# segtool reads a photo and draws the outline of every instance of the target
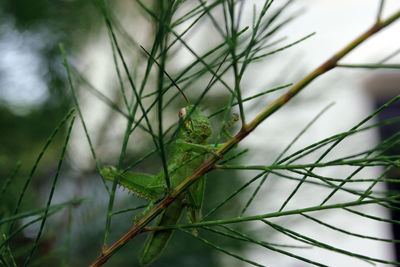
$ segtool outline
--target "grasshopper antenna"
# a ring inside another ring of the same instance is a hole
[[[222,61],[219,65],[217,69],[210,80],[206,88],[207,89],[209,88],[214,80],[214,79],[216,76],[216,75],[225,61],[229,53],[227,53]]]
[[[190,104],[189,100],[183,92],[183,91],[170,76],[164,69],[162,69],[164,73],[169,79],[173,84],[180,92],[183,96],[188,105]],[[157,65],[161,70],[161,66],[160,65],[152,55],[141,45],[140,46],[144,51]]]

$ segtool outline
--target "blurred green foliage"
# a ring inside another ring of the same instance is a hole
[[[17,160],[21,160],[24,174],[31,166],[32,161],[39,152],[44,142],[56,125],[66,113],[71,106],[71,102],[69,90],[65,77],[65,72],[60,59],[60,54],[57,46],[59,42],[67,43],[71,49],[77,49],[84,44],[93,28],[100,26],[100,19],[91,1],[54,1],[40,0],[36,1],[20,0],[3,0],[0,5],[0,12],[4,20],[12,22],[7,24],[10,28],[2,28],[3,33],[16,31],[20,34],[27,36],[32,35],[39,36],[41,44],[39,50],[35,50],[42,61],[41,79],[46,83],[48,89],[46,100],[38,106],[29,107],[19,107],[12,103],[0,99],[0,124],[2,129],[0,133],[0,165],[1,163],[0,174],[3,178],[10,170]],[[29,46],[31,42],[37,42],[28,38],[24,38],[25,45]],[[14,111],[24,108],[24,113]],[[1,53],[7,54],[8,50]],[[37,89],[33,87],[32,92]],[[25,77],[20,77],[22,81]]]
[[[6,33],[27,36],[32,35],[37,36],[41,43],[33,52],[41,59],[40,79],[46,84],[47,90],[46,99],[38,105],[22,106],[0,98],[0,188],[15,166],[16,162],[21,161],[22,167],[14,178],[2,200],[0,207],[0,219],[11,215],[14,209],[23,186],[45,142],[56,126],[73,105],[70,91],[58,46],[59,43],[64,43],[70,56],[76,54],[86,46],[91,36],[105,30],[102,16],[93,1],[2,0],[0,4],[0,24],[7,25],[1,29],[0,42]],[[77,216],[77,228],[70,239],[74,244],[71,248],[73,255],[68,263],[79,266],[86,266],[99,254],[104,227],[104,210],[91,210],[82,218]],[[50,183],[55,171],[65,136],[59,133],[46,152],[29,186],[20,211],[26,211],[43,206],[43,201],[47,196]],[[183,262],[191,266],[217,266],[217,259],[212,249],[199,242],[193,242],[193,238],[183,233],[176,233],[171,241],[175,244],[165,251],[162,261],[156,262],[154,266],[176,266]],[[62,262],[63,250],[54,250],[66,239],[57,229],[66,225],[70,210],[61,215],[60,222],[52,222],[53,227],[48,229],[37,250],[34,265],[54,266]],[[110,262],[111,266],[131,265],[137,263],[137,256],[146,237],[142,236],[132,243]],[[20,233],[9,242],[18,266],[22,265],[32,243],[32,238]],[[111,240],[115,240],[131,226],[133,215],[128,213],[114,219]],[[230,193],[231,188],[219,189],[225,181],[217,180],[207,193],[206,199]],[[37,45],[37,41],[24,37],[24,46]],[[143,168],[154,169],[154,164],[150,161],[143,164]],[[67,160],[63,167],[63,172],[68,173],[70,167]],[[1,232],[6,232],[7,224],[0,226]],[[189,244],[191,248],[191,254],[184,254]],[[93,178],[100,182],[92,173],[87,179]],[[231,175],[229,184],[233,185]],[[0,72],[0,85],[2,76]]]
[[[22,166],[2,199],[0,207],[0,219],[9,216],[14,209],[19,195],[33,165],[47,139],[57,125],[71,107],[70,93],[66,79],[65,71],[62,65],[58,48],[58,42],[66,43],[72,51],[76,51],[85,44],[90,32],[101,25],[99,16],[91,1],[4,0],[0,1],[0,25],[2,25],[0,35],[0,42],[9,41],[4,39],[17,34],[21,36],[24,43],[15,43],[16,50],[22,47],[38,46],[38,48],[31,51],[40,59],[41,69],[38,78],[46,84],[47,89],[46,100],[31,106],[20,106],[15,103],[0,98],[0,186],[2,186],[14,167],[17,161],[21,160]],[[41,189],[40,185],[50,183],[44,179],[53,176],[58,160],[61,147],[64,141],[63,134],[57,136],[42,160],[24,198],[22,210],[23,211],[43,206],[43,198],[38,197]],[[18,265],[22,264],[32,240],[21,234],[14,238],[11,244]],[[55,240],[48,235],[40,245],[38,252],[43,256],[49,253]],[[17,78],[23,82],[30,83],[22,76]],[[0,80],[5,77],[0,68]],[[31,93],[38,89],[32,86]],[[34,39],[28,38],[31,36],[38,37]],[[1,53],[7,55],[7,50]],[[2,225],[4,231],[6,225]]]

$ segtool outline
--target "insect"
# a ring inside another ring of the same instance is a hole
[[[177,186],[188,176],[203,163],[207,155],[211,148],[207,146],[208,140],[211,135],[211,128],[209,120],[202,112],[197,109],[193,110],[193,104],[179,110],[178,115],[180,119],[185,121],[184,126],[178,131],[176,140],[172,148],[171,157],[168,163],[168,172],[172,189]],[[148,198],[152,201],[150,206],[166,192],[166,184],[164,170],[154,176],[146,174],[126,172],[127,173],[119,173],[113,168],[103,168],[102,173],[103,177],[113,182],[116,176],[119,176],[118,184],[141,196]],[[205,179],[203,177],[189,187],[188,191],[172,203],[158,218],[157,225],[172,225],[177,224],[185,207],[186,207],[190,222],[198,222],[201,218],[201,209],[205,186]],[[172,234],[172,230],[163,230],[161,231],[154,231],[149,238],[140,257],[140,262],[143,266],[148,264],[158,256],[166,245]],[[190,117],[186,116],[191,113]]]
[[[188,103],[188,106],[179,110],[178,115],[179,119],[182,120],[182,127],[177,131],[176,139],[172,147],[168,164],[168,172],[171,188],[177,187],[184,179],[195,171],[205,160],[209,153],[216,153],[213,148],[208,142],[212,132],[210,123],[207,117],[196,107]],[[118,184],[141,196],[152,200],[144,212],[150,210],[154,202],[167,193],[167,189],[164,170],[156,175],[152,175],[129,172],[122,173],[111,167],[101,169],[101,173],[104,178],[111,181],[118,177]],[[205,187],[205,179],[204,176],[188,188],[186,192],[182,194],[159,215],[156,226],[169,225],[174,225],[178,223],[184,209],[186,207],[188,220],[193,223],[201,220],[201,209]],[[158,257],[167,244],[172,235],[173,230],[161,230],[159,231],[153,231],[150,235],[139,258],[140,264],[143,266],[147,265]],[[181,89],[172,80],[166,72],[167,75],[183,95],[188,102]],[[145,50],[150,57],[152,56]]]

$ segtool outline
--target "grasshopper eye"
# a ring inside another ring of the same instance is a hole
[[[183,109],[182,107],[178,113],[179,118],[181,119],[185,119],[187,112],[187,108],[184,107]],[[187,130],[192,131],[193,131],[193,124],[191,120],[189,119],[190,120],[185,120],[184,124],[185,124]]]
[[[182,119],[186,116],[186,108],[181,108],[178,113],[179,118],[183,118]]]

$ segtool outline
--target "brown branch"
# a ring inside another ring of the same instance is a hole
[[[397,12],[384,21],[378,21],[369,29],[317,68],[295,85],[286,93],[273,102],[249,123],[244,125],[238,133],[224,144],[217,152],[220,155],[224,155],[234,147],[268,117],[276,111],[291,99],[317,77],[336,67],[338,61],[360,44],[379,31],[389,25],[400,17],[400,9]],[[216,163],[220,158],[212,154],[193,174],[189,176],[138,222],[134,226],[109,248],[104,250],[100,256],[95,260],[91,266],[100,266],[106,262],[114,254],[131,239],[140,233],[145,231],[144,227],[153,219],[158,215],[183,192],[198,179],[208,172],[213,169]]]

